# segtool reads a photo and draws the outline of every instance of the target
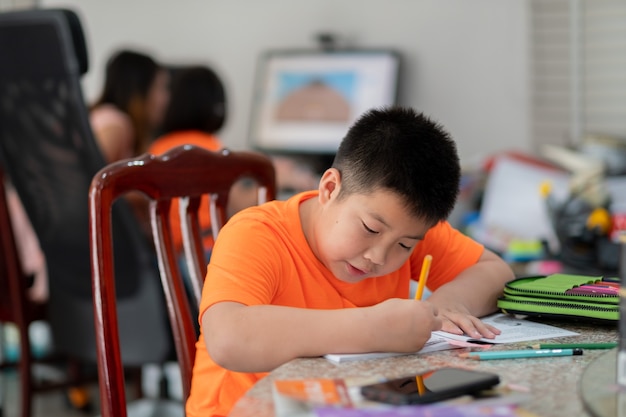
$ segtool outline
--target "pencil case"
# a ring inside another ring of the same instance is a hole
[[[538,276],[518,278],[506,284],[504,289],[503,296],[497,301],[497,305],[504,313],[553,318],[567,318],[618,323],[619,317],[619,283],[606,281],[601,277],[566,274],[553,274],[546,276]]]

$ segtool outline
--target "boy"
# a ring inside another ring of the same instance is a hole
[[[296,357],[312,357],[330,353],[386,351],[411,352],[419,350],[435,330],[492,338],[500,332],[476,318],[496,310],[496,301],[505,283],[513,278],[512,270],[497,256],[452,228],[445,220],[454,206],[459,187],[460,169],[455,144],[439,125],[410,109],[389,108],[368,111],[354,124],[341,144],[332,167],[321,176],[318,190],[299,194],[286,201],[276,201],[244,210],[229,220],[218,237],[207,272],[200,309],[202,333],[198,342],[191,393],[186,406],[188,416],[226,416],[239,397],[268,371]],[[408,299],[410,279],[418,279],[423,259],[428,253],[434,257],[427,286],[433,293],[426,302]]]

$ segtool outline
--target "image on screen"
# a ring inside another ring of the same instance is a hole
[[[260,60],[253,102],[250,135],[250,142],[253,147],[265,150],[320,153],[333,153],[349,127],[359,115],[371,108],[395,104],[397,93],[399,58],[394,51],[336,51],[332,52],[283,51],[266,53]]]

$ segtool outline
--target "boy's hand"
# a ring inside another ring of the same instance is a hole
[[[442,320],[442,330],[454,334],[464,334],[472,338],[483,338],[492,339],[501,332],[496,328],[485,324],[477,318],[493,313],[497,311],[497,300],[502,295],[504,287],[510,280],[514,279],[513,271],[503,260],[491,251],[484,249],[478,261],[458,274],[456,278],[438,288],[429,296],[428,301],[437,307]]]
[[[464,334],[473,338],[484,338],[493,339],[496,335],[500,334],[500,330],[490,325],[484,323],[478,318],[470,314],[465,307],[457,305],[448,307],[440,307],[439,312],[442,322],[442,326],[441,330],[454,334],[462,335]]]
[[[375,338],[376,350],[381,351],[408,352],[414,352],[422,348],[431,335],[432,331],[441,329],[442,323],[437,314],[437,308],[429,302],[401,299],[389,299],[373,307],[372,324],[372,334]]]

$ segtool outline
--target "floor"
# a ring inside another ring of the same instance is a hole
[[[32,411],[31,417],[85,417],[99,414],[98,391],[96,382],[87,387],[87,392],[92,401],[92,412],[86,413],[71,406],[67,396],[67,391],[63,389],[54,390],[38,393],[33,396]],[[5,369],[0,372],[0,417],[21,417],[19,378],[16,369]],[[0,359],[15,361],[19,358],[19,335],[16,327],[11,323],[0,323]],[[37,357],[42,356],[50,350],[50,330],[45,322],[34,322],[29,329],[29,333],[33,347],[33,355]],[[65,376],[59,369],[49,365],[37,365],[34,372],[35,377],[47,380],[59,380]]]
[[[91,408],[86,411],[80,410],[73,406],[68,399],[68,390],[60,389],[37,393],[33,396],[32,413],[31,417],[87,417],[100,415],[98,386],[95,381],[97,374],[96,368],[85,371],[94,376],[94,382],[86,386],[86,392],[90,399]],[[169,362],[163,365],[144,365],[141,371],[141,383],[143,396],[150,398],[156,398],[166,396],[171,399],[182,401],[182,384],[178,364],[174,362]],[[19,381],[16,369],[5,369],[0,372],[0,417],[21,417]],[[12,324],[0,324],[0,358],[17,360],[19,349],[17,331]],[[49,351],[50,338],[49,331],[44,323],[34,322],[30,329],[30,337],[33,344],[33,354],[42,355]],[[35,376],[41,379],[51,381],[64,379],[65,375],[60,369],[50,365],[37,364],[34,372]],[[137,380],[131,377],[127,382],[127,400],[131,401],[137,397]]]
[[[68,399],[67,390],[62,389],[34,394],[33,400],[32,417],[85,417],[96,416],[100,414],[98,385],[94,382],[85,386],[86,392],[90,399],[90,409],[84,411],[72,406]],[[177,363],[168,363],[162,366],[152,365],[145,366],[142,370],[142,392],[145,397],[154,398],[165,396],[176,401],[182,401],[182,386],[180,378],[180,374]],[[5,370],[0,373],[0,417],[21,417],[19,401],[20,397],[18,376],[16,370]],[[45,365],[39,365],[35,373],[50,380],[62,377],[58,370]],[[137,397],[137,391],[131,377],[127,382],[126,398],[130,402]],[[137,415],[146,415],[143,411]]]
[[[92,410],[89,412],[78,410],[70,405],[64,390],[56,390],[34,394],[33,403],[32,417],[85,417],[99,415],[99,410],[97,384],[87,386],[87,390],[92,400]],[[0,408],[2,411],[1,417],[20,417],[20,403],[19,382],[16,371],[5,371],[0,378],[0,386],[2,398],[0,401]]]

